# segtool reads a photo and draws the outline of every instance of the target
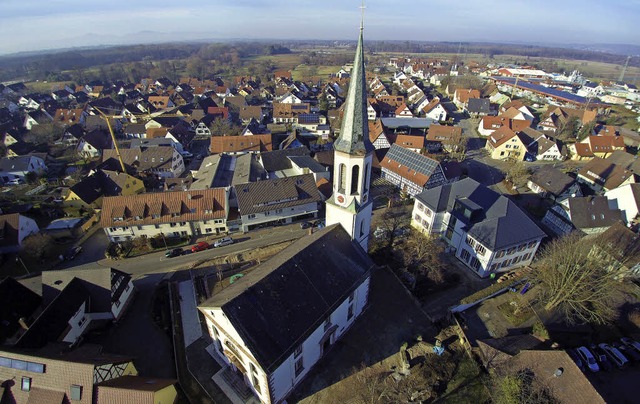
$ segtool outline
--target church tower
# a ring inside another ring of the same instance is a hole
[[[369,138],[367,111],[367,90],[364,61],[363,38],[363,27],[361,23],[359,38],[343,115],[340,135],[334,144],[333,194],[326,202],[326,225],[340,223],[354,241],[355,239],[367,252],[371,225],[372,203],[369,196],[372,164],[372,155],[374,148]]]

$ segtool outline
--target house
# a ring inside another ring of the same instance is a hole
[[[168,146],[158,146],[156,147],[138,147],[127,149],[119,149],[120,157],[125,165],[132,167],[135,171],[133,175],[140,176],[144,175],[165,178],[173,178],[178,177],[184,172],[185,168],[183,157],[174,147]],[[104,162],[111,158],[118,160],[118,154],[115,149],[107,149],[103,151],[102,161]]]
[[[581,127],[595,120],[597,115],[597,110],[588,110],[565,107],[556,107],[550,106],[543,115],[538,125],[538,130],[555,132],[563,128],[571,119],[576,119]]]
[[[355,322],[368,302],[370,276],[374,265],[367,254],[347,233],[340,225],[333,225],[302,238],[200,305],[199,309],[205,318],[207,328],[213,340],[213,352],[225,362],[238,383],[245,383],[262,403],[283,403],[288,394],[300,383],[319,360],[329,354],[329,350]]]
[[[527,152],[537,160],[540,161],[563,161],[565,157],[562,147],[557,140],[547,135],[541,133],[532,128],[526,128],[519,132],[520,139],[528,139],[532,140],[527,145]]]
[[[603,159],[595,157],[581,168],[578,171],[577,180],[588,185],[597,192],[602,191],[608,191],[630,183],[635,183],[635,178],[634,173],[623,165],[615,164],[609,159]]]
[[[492,159],[503,160],[508,159],[518,161],[523,161],[527,150],[525,145],[521,138],[517,133],[505,126],[502,126],[493,132],[486,141],[485,149],[489,152]]]
[[[26,113],[23,123],[23,127],[27,130],[31,130],[34,126],[44,124],[50,123],[54,120],[49,113],[44,109],[37,109],[37,110]]]
[[[212,136],[210,142],[210,152],[213,154],[223,153],[232,154],[258,153],[272,150],[272,134],[263,134],[261,135],[235,136]]]
[[[395,143],[391,147],[380,164],[382,172],[382,177],[391,182],[409,195],[413,196],[427,189],[442,185],[445,181],[445,177],[442,169],[438,161],[399,146]]]
[[[10,397],[12,403],[20,404],[35,403],[69,403],[90,404],[94,403],[94,394],[98,383],[125,375],[137,375],[137,371],[131,358],[103,352],[101,345],[87,344],[71,349],[63,344],[57,343],[35,350],[27,350],[5,349],[0,350],[0,379],[16,381],[3,385],[4,398]]]
[[[79,267],[62,270],[46,271],[42,273],[42,296],[44,305],[48,306],[60,296],[71,282],[79,279],[89,292],[91,300],[91,311],[87,310],[87,320],[94,321],[112,320],[117,321],[122,318],[128,306],[133,301],[134,289],[132,276],[116,269],[96,265],[95,267],[78,269]],[[101,315],[97,313],[108,313]]]
[[[147,100],[148,104],[151,106],[153,111],[163,110],[174,107],[175,105],[169,96],[149,96]]]
[[[264,112],[261,106],[248,106],[240,108],[239,113],[239,118],[245,125],[254,120],[259,123],[262,123],[265,116]]]
[[[176,380],[172,379],[164,379],[136,376],[123,376],[102,382],[96,385],[96,399],[98,404],[120,404],[125,403],[148,404],[154,404],[175,403],[177,396],[177,391],[175,387]]]
[[[600,136],[618,136],[620,131],[619,127],[618,127],[611,125],[610,125],[599,124],[594,126],[593,131],[593,135]]]
[[[612,154],[615,150],[627,150],[623,138],[619,136],[589,136],[579,143],[588,145],[589,149],[587,150],[584,145],[579,147],[577,143],[569,146],[570,150],[578,157],[571,159],[583,159],[591,154],[596,157],[605,158]]]
[[[104,150],[113,148],[114,147],[111,135],[108,131],[98,129],[94,129],[81,138],[76,148],[77,153],[82,157],[86,159],[96,158],[101,156]]]
[[[73,124],[73,125],[66,127],[64,132],[59,142],[63,144],[76,146],[80,140],[84,137],[86,133],[83,128],[82,124]]]
[[[615,223],[623,219],[622,213],[619,209],[610,207],[608,200],[605,196],[591,196],[589,197],[578,197],[568,199],[569,206],[566,212],[568,218],[574,227],[586,234],[598,234],[603,232]]]
[[[316,218],[318,214],[319,204],[322,198],[317,188],[315,179],[312,173],[288,177],[271,179],[250,183],[235,185],[235,194],[238,204],[238,209],[242,224],[242,231],[248,231],[260,226],[292,223],[292,221],[309,218]]]
[[[491,135],[495,130],[503,126],[508,128],[515,132],[519,132],[530,126],[530,122],[526,120],[516,120],[512,119],[502,116],[484,116],[481,120],[478,127],[478,131],[480,135],[487,136]]]
[[[624,224],[631,225],[637,223],[637,217],[640,211],[640,184],[635,183],[631,183],[606,191],[604,195],[608,199],[610,208],[618,209],[622,212]]]
[[[308,114],[311,112],[309,103],[290,104],[286,103],[273,103],[273,123],[297,123],[297,119],[300,114]]]
[[[607,255],[611,262],[612,267],[617,269],[624,277],[640,278],[640,239],[637,234],[626,226],[621,222],[615,223],[597,237],[593,247],[596,251]]]
[[[33,234],[37,234],[39,232],[39,228],[36,222],[32,219],[17,213],[9,214],[0,215],[0,253],[17,252],[21,247],[25,238]]]
[[[389,138],[385,133],[384,128],[380,119],[377,119],[372,121],[368,121],[369,129],[369,138],[371,142],[376,150],[383,149],[388,149],[391,145]]]
[[[92,174],[81,179],[80,181],[69,188],[69,192],[65,198],[65,205],[97,209],[101,209],[103,197],[108,196],[131,195],[143,193],[145,189],[143,181],[129,174],[105,169],[99,169]]]
[[[441,103],[439,97],[434,97],[422,110],[426,117],[432,119],[436,121],[447,121],[447,112]]]
[[[517,267],[529,265],[535,254],[545,233],[516,205],[509,199],[470,178],[466,178],[459,181],[426,190],[416,196],[412,215],[411,226],[424,233],[440,236],[453,249],[455,256],[478,275],[483,278],[497,272],[508,271]]]
[[[139,237],[154,237],[160,235],[168,237],[189,237],[208,234],[220,234],[229,231],[226,224],[229,211],[229,192],[223,188],[216,188],[202,190],[165,192],[161,193],[108,197],[104,198],[100,223],[111,242],[119,242]]]
[[[486,98],[470,98],[467,103],[467,106],[465,107],[465,111],[468,112],[471,117],[477,117],[490,115],[491,113],[490,101]]]
[[[403,134],[397,134],[394,144],[417,153],[421,153],[422,149],[424,148],[425,140],[425,136],[415,136]]]
[[[398,118],[414,118],[413,114],[406,104],[402,104],[396,109],[395,113],[395,117]]]
[[[0,159],[0,178],[4,184],[5,183],[15,180],[25,182],[28,173],[34,173],[39,176],[47,170],[43,158],[31,155],[26,156],[12,157],[4,157]]]
[[[453,102],[459,110],[466,110],[469,99],[474,98],[480,98],[481,96],[479,90],[471,89],[465,89],[459,88],[455,90]]]
[[[88,114],[81,108],[76,109],[57,109],[53,121],[53,122],[60,125],[68,126],[76,124],[84,125],[85,118]]]
[[[438,152],[444,150],[450,153],[457,152],[458,149],[463,139],[462,134],[462,128],[453,126],[437,125],[435,124],[430,126],[427,133],[425,145],[427,150],[430,152]]]
[[[551,166],[541,166],[530,178],[527,183],[529,189],[543,197],[551,199],[558,203],[563,204],[571,197],[582,196],[582,193],[578,184],[573,178],[559,170]]]

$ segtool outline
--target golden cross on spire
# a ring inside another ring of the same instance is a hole
[[[366,7],[365,6],[364,0],[362,0],[362,4],[359,8],[361,9],[361,24],[360,29],[363,30],[364,20],[364,12]]]

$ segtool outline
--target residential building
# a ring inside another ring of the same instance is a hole
[[[502,127],[506,127],[510,129],[515,132],[519,132],[530,126],[529,121],[525,120],[516,120],[512,119],[502,116],[484,116],[481,120],[478,127],[478,131],[480,135],[487,136],[491,135],[494,131]]]
[[[468,101],[466,108],[465,106],[465,111],[468,112],[471,117],[476,117],[489,115],[491,114],[490,101],[488,98],[470,98]]]
[[[554,132],[558,131],[572,119],[576,119],[581,127],[595,120],[597,114],[597,110],[592,110],[578,109],[566,107],[557,107],[549,106],[547,110],[543,115],[538,126],[539,130]]]
[[[176,380],[172,379],[161,379],[148,377],[132,376],[123,376],[105,381],[96,385],[96,400],[98,404],[122,404],[126,403],[147,404],[170,404],[175,402],[177,397],[177,391],[175,387]]]
[[[376,150],[383,149],[388,149],[391,145],[388,137],[385,133],[384,128],[380,119],[377,119],[372,121],[370,120],[368,124],[369,128],[369,139],[372,144]]]
[[[273,150],[272,141],[272,134],[263,134],[259,135],[235,136],[212,136],[210,142],[210,152],[213,154],[223,153],[232,154],[257,153]]]
[[[562,161],[567,157],[563,151],[562,147],[557,140],[547,135],[545,135],[531,128],[526,128],[518,133],[521,139],[532,139],[527,145],[527,151],[530,155],[534,156],[537,161]]]
[[[368,302],[370,274],[374,264],[366,253],[339,224],[335,224],[298,240],[275,256],[199,305],[199,309],[205,318],[207,328],[213,340],[213,350],[230,368],[232,376],[245,383],[262,403],[283,403],[287,396],[305,377],[320,359],[329,354],[331,348],[354,323]]]
[[[480,98],[481,96],[479,90],[471,89],[464,89],[460,88],[455,90],[453,101],[453,103],[457,106],[459,110],[466,110],[469,99],[474,98]]]
[[[608,199],[610,208],[618,209],[622,212],[624,224],[631,225],[637,223],[637,218],[640,211],[640,184],[634,183],[630,183],[605,192],[604,196]]]
[[[436,121],[446,121],[448,116],[446,110],[441,103],[439,97],[434,97],[422,110],[426,117]]]
[[[16,180],[24,182],[26,181],[26,175],[29,173],[33,173],[39,175],[45,172],[47,168],[43,159],[39,157],[31,155],[26,156],[12,157],[4,157],[0,159],[0,179],[5,183]]]
[[[424,147],[425,141],[425,136],[415,136],[403,134],[397,134],[394,144],[417,153],[420,153]]]
[[[367,114],[367,91],[363,42],[363,31],[362,26],[359,38],[348,90],[344,106],[344,113],[341,126],[340,135],[334,144],[333,195],[325,201],[327,227],[339,223],[343,228],[361,247],[364,251],[368,251],[368,246],[373,204],[370,194],[371,173],[373,165],[374,145],[370,142],[369,125]],[[403,121],[413,121],[414,119],[398,118]]]
[[[628,169],[623,165],[619,165],[612,162],[610,158],[604,159],[594,157],[591,161],[587,162],[583,167],[578,170],[577,180],[588,185],[597,192],[604,191],[608,191],[624,185],[636,182],[634,174],[632,170]]]
[[[444,150],[450,153],[457,150],[463,140],[461,127],[438,125],[434,124],[429,127],[427,134],[425,143],[426,149],[430,152],[437,152]]]
[[[95,129],[89,132],[80,139],[76,148],[76,152],[82,157],[87,159],[100,157],[104,150],[113,148],[114,147],[111,135],[107,130]]]
[[[201,235],[225,233],[228,229],[226,223],[229,214],[228,191],[223,188],[187,191],[179,191],[123,196],[107,197],[103,199],[103,205],[100,223],[111,242],[119,242],[132,239],[136,237],[154,237],[159,235],[167,237],[189,237]]]
[[[24,351],[11,349],[0,350],[0,379],[15,382],[3,385],[4,397],[12,397],[11,402],[16,404],[39,403],[69,403],[90,404],[94,403],[95,387],[98,383],[123,376],[134,375],[138,373],[131,358],[124,356],[111,354],[103,352],[101,346],[89,344],[85,344],[71,350],[63,344],[51,344],[41,349]]]
[[[39,233],[39,228],[36,222],[32,219],[17,213],[12,214],[8,214],[0,215],[0,253],[4,253],[17,252],[21,247],[24,239],[30,235]]]
[[[560,204],[566,204],[569,198],[582,195],[579,185],[573,178],[559,170],[551,166],[543,166],[536,171],[530,178],[527,185],[532,191],[543,197],[551,199]]]
[[[174,147],[166,146],[160,146],[156,147],[139,147],[128,149],[119,149],[119,155],[115,149],[105,149],[101,160],[104,162],[111,158],[117,159],[120,157],[126,166],[129,166],[135,169],[137,175],[144,175],[165,178],[173,178],[178,177],[184,172],[185,168],[183,157]]]
[[[81,179],[80,181],[69,188],[69,192],[65,198],[65,204],[72,206],[99,209],[102,205],[102,198],[106,196],[131,195],[143,193],[145,189],[143,181],[129,174],[105,169],[99,169],[90,175]]]
[[[284,178],[278,178],[243,184],[235,185],[235,194],[242,223],[242,231],[249,231],[259,226],[283,224],[290,223],[296,220],[317,217],[319,205],[322,198],[316,186],[316,182],[312,173]]]
[[[492,133],[487,140],[485,147],[492,159],[504,160],[508,159],[518,161],[524,161],[527,149],[520,136],[506,126],[502,126]]]
[[[273,103],[273,123],[297,123],[298,117],[301,114],[308,114],[311,112],[310,108],[310,104],[306,103]]]
[[[427,189],[442,185],[445,181],[445,177],[442,169],[438,161],[393,144],[380,164],[382,171],[382,177],[391,182],[409,195],[413,196]]]
[[[590,196],[588,197],[577,197],[568,199],[568,207],[558,205],[554,205],[545,215],[542,222],[555,233],[560,235],[567,234],[575,230],[580,231],[585,234],[598,234],[604,232],[613,224],[623,219],[622,213],[619,209],[610,207],[606,196]]]
[[[459,181],[426,190],[416,196],[412,215],[411,226],[424,233],[439,236],[452,247],[454,255],[480,277],[488,277],[491,273],[508,271],[514,268],[529,265],[535,254],[541,241],[546,235],[535,223],[510,200],[470,178],[466,178]]]
[[[627,150],[623,138],[619,136],[589,136],[579,143],[589,146],[589,150],[583,149],[577,150],[578,143],[569,146],[572,152],[580,157],[584,157],[590,154],[596,157],[606,158],[614,152],[618,150],[622,151]]]

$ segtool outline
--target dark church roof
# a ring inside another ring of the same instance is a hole
[[[334,225],[300,239],[281,252],[205,302],[201,307],[220,307],[262,367],[268,371],[273,371],[338,307],[370,274],[373,263],[367,254],[346,232],[340,225]]]

